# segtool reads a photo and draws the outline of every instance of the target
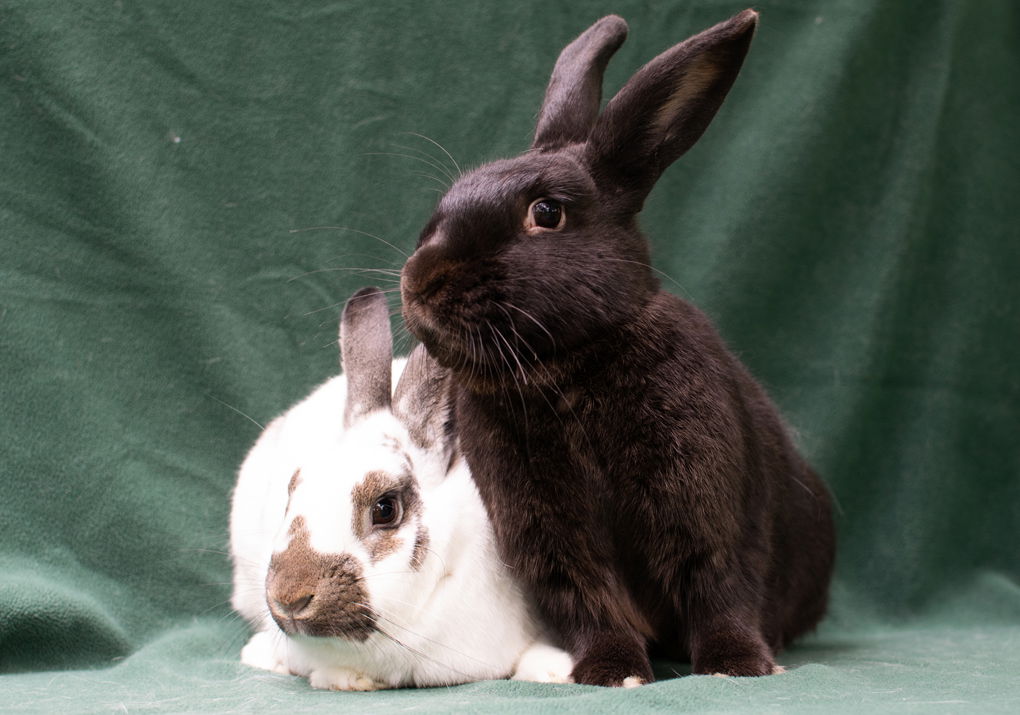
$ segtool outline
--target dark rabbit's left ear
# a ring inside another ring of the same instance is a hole
[[[598,183],[606,188],[616,189],[628,202],[627,210],[637,211],[662,171],[694,145],[716,114],[738,74],[757,26],[758,14],[749,9],[690,38],[661,54],[638,71],[608,104],[591,131],[586,149],[587,160]]]

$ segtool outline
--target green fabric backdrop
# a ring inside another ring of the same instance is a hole
[[[700,144],[663,176],[642,217],[668,288],[700,304],[772,393],[838,500],[839,560],[831,616],[816,634],[779,658],[792,672],[767,679],[674,678],[685,666],[661,662],[662,681],[634,692],[497,682],[426,691],[349,694],[312,691],[302,680],[250,671],[236,661],[246,630],[230,613],[225,524],[234,471],[263,424],[336,370],[335,328],[340,305],[353,290],[386,277],[351,269],[399,268],[431,209],[450,164],[428,136],[468,166],[525,149],[549,71],[560,48],[601,14],[617,11],[631,23],[631,36],[606,73],[609,93],[656,53],[746,6],[736,0],[547,2],[108,1],[2,0],[0,4],[0,690],[0,708],[22,711],[357,709],[624,711],[640,707],[759,711],[1020,709],[1020,287],[1020,11],[1014,1],[765,0],[759,33],[732,95]]]

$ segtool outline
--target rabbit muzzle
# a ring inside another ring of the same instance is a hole
[[[281,629],[289,635],[301,635],[321,637],[336,637],[362,642],[376,630],[374,616],[364,584],[361,563],[351,554],[324,554],[311,548],[303,520],[299,516],[292,526],[290,542],[286,549],[273,555],[267,576],[266,599],[271,615]]]
[[[401,292],[404,321],[408,330],[424,344],[429,353],[441,365],[448,368],[454,357],[449,350],[443,348],[451,343],[446,322],[437,319],[437,309],[448,296],[451,266],[427,246],[415,252],[407,262],[401,273]]]

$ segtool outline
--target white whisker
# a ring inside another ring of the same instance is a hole
[[[448,172],[440,165],[434,162],[418,156],[396,152],[365,152],[359,156],[382,156],[408,159],[422,163],[448,176]],[[449,186],[443,182],[444,186]],[[451,181],[454,179],[450,177]]]
[[[207,396],[223,405],[243,417],[247,419],[262,430],[266,428],[265,427],[249,415],[241,410],[235,407],[215,396],[207,393]]]
[[[438,148],[450,159],[457,171],[458,176],[462,176],[463,172],[460,166],[448,150],[438,142],[425,135],[414,132],[408,132],[409,135],[415,136],[429,142]]]
[[[292,229],[288,232],[292,234],[312,231],[331,230],[339,230],[353,232],[376,240],[388,246],[402,255],[405,259],[409,257],[407,253],[392,243],[374,234],[347,226],[332,225],[326,226],[317,226]]]

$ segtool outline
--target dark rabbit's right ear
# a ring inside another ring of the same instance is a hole
[[[561,53],[554,68],[540,112],[532,148],[547,150],[585,141],[597,117],[601,101],[603,73],[610,58],[625,40],[628,29],[624,19],[611,14],[599,20],[566,47]]]
[[[592,129],[586,151],[587,160],[598,183],[625,197],[627,210],[637,211],[662,171],[694,145],[716,114],[738,74],[757,26],[758,14],[749,9],[690,38],[661,54],[638,71],[608,104]]]
[[[393,400],[393,413],[406,427],[413,442],[423,449],[430,450],[440,446],[445,451],[452,447],[448,429],[451,416],[451,396],[449,390],[448,371],[431,358],[423,345],[418,345],[410,355],[396,387]]]
[[[377,287],[366,287],[353,294],[348,300],[343,310],[340,325],[340,344],[342,365],[347,381],[347,390],[343,418],[345,430],[367,413],[390,407],[392,347],[388,308],[385,296]]]

